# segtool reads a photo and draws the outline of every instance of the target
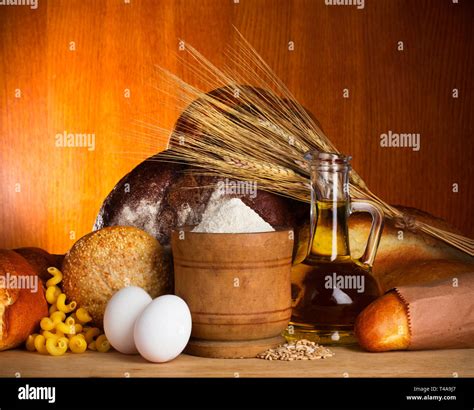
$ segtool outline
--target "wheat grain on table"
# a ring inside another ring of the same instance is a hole
[[[334,347],[335,356],[331,358],[311,361],[270,361],[259,359],[211,359],[191,356],[183,354],[172,362],[161,364],[150,363],[137,355],[124,355],[114,351],[107,353],[88,352],[83,354],[75,354],[69,353],[60,357],[51,357],[20,350],[0,351],[0,377],[7,377],[95,377],[474,377],[473,349],[408,352],[367,353],[356,348]]]

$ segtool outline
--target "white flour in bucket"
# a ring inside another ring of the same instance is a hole
[[[225,233],[249,233],[274,231],[273,227],[261,218],[256,212],[246,205],[238,198],[233,198],[229,199],[222,199],[209,205],[204,212],[200,223],[191,232]]]

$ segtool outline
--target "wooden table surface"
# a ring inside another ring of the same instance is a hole
[[[258,359],[210,359],[191,356],[183,354],[173,361],[165,364],[157,364],[149,363],[139,356],[123,355],[115,351],[106,353],[89,352],[82,354],[69,353],[60,357],[51,357],[20,350],[15,350],[0,352],[0,377],[7,377],[474,377],[473,349],[433,351],[407,352],[367,353],[353,347],[334,347],[335,356],[324,360],[283,362]]]

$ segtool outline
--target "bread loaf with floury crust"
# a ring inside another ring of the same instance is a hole
[[[109,226],[134,226],[147,232],[158,240],[164,248],[169,246],[172,229],[177,227],[198,225],[206,208],[210,202],[227,198],[238,197],[256,212],[267,222],[273,226],[293,227],[309,215],[309,205],[257,189],[253,184],[248,186],[248,190],[236,188],[229,179],[201,175],[191,172],[181,165],[164,162],[159,153],[141,163],[119,181],[103,202],[94,225],[94,230]]]
[[[23,343],[29,335],[35,332],[39,327],[39,323],[42,318],[48,315],[48,305],[45,298],[43,285],[36,272],[24,258],[15,252],[10,250],[0,249],[0,351],[16,347]]]

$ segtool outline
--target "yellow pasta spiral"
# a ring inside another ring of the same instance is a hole
[[[93,319],[92,318],[88,312],[83,308],[78,308],[75,313],[75,315],[78,320],[81,324],[84,324],[89,322]]]
[[[106,338],[106,336],[105,335],[102,335],[98,336],[95,342],[97,350],[97,351],[102,352],[107,352],[110,348],[110,344]]]
[[[58,285],[62,279],[62,273],[57,268],[51,267],[47,271],[53,276],[46,282],[47,288],[45,294],[46,299],[49,304],[49,317],[42,318],[40,322],[41,333],[29,335],[24,345],[28,351],[36,351],[42,354],[48,354],[54,356],[59,356],[64,354],[69,350],[74,353],[84,353],[87,349],[102,352],[106,352],[111,348],[110,344],[104,334],[101,334],[100,328],[84,326],[93,320],[85,308],[77,307],[75,300],[66,305],[66,300],[67,296],[63,293]]]
[[[57,268],[53,267],[49,267],[47,270],[53,277],[49,279],[46,283],[47,288],[48,287],[56,285],[61,282],[62,278],[62,273]]]
[[[49,286],[46,291],[45,294],[46,299],[49,304],[55,304],[59,295],[61,294],[61,291],[59,287],[55,285],[51,286]]]
[[[37,351],[41,354],[48,354],[48,352],[46,348],[46,338],[42,335],[37,335],[34,340],[34,346]]]
[[[89,344],[95,340],[93,339],[101,334],[99,333],[101,333],[99,328],[93,327],[94,328],[89,328],[85,333],[85,338],[88,344]]]
[[[74,353],[82,353],[86,351],[87,347],[87,343],[85,339],[82,335],[75,335],[69,339],[69,349]]]
[[[66,295],[62,292],[57,298],[56,304],[59,311],[61,311],[65,313],[69,313],[73,311],[76,307],[77,305],[75,301],[73,301],[68,304],[65,303],[66,299]]]
[[[55,312],[58,311],[56,304],[55,302],[54,304],[52,304],[49,308],[49,313],[50,315]]]
[[[63,337],[59,337],[61,338],[47,338],[46,343],[46,348],[49,354],[54,356],[58,356],[62,355],[67,351],[69,342],[67,338]]]
[[[56,324],[56,330],[63,332],[65,334],[75,334],[75,325],[69,325],[63,322],[60,322]]]

